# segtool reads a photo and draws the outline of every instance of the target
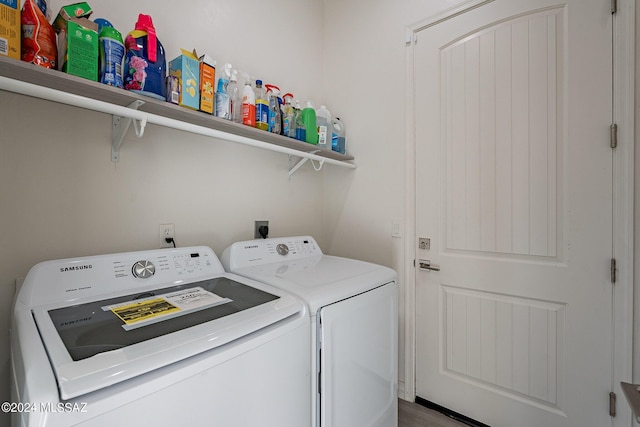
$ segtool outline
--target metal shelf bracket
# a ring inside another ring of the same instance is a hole
[[[315,171],[320,171],[324,164],[324,160],[319,160],[317,167],[314,160],[306,157],[299,160],[293,167],[291,166],[293,157],[292,155],[289,155],[289,162],[290,168],[288,174],[289,178],[301,167],[308,161],[311,161]],[[316,150],[308,153],[312,154],[316,154],[321,150]]]
[[[117,163],[119,162],[119,152],[125,136],[132,122],[133,122],[136,135],[139,138],[143,136],[147,121],[146,117],[140,120],[138,120],[128,117],[124,117],[117,115],[112,115],[112,147],[111,158],[112,162]],[[140,100],[136,100],[127,106],[127,108],[137,110],[140,106],[144,105],[144,101]]]

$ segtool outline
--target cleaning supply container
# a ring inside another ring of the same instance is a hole
[[[332,129],[332,123],[330,111],[323,104],[319,109],[316,110],[316,122],[318,134],[318,145],[319,147],[331,149]]]
[[[346,154],[346,132],[345,127],[342,121],[337,117],[332,120],[332,150],[338,152],[342,154]]]
[[[305,138],[306,142],[314,145],[318,145],[318,133],[316,121],[316,114],[315,110],[311,101],[308,101],[306,107],[302,111],[302,120],[304,124],[306,132],[306,136]]]
[[[99,34],[99,80],[101,83],[120,88],[123,88],[123,67],[125,52],[125,48],[121,33],[109,25],[102,25]]]
[[[251,79],[248,79],[245,84],[242,93],[242,123],[251,127],[255,127],[256,123],[256,116],[255,93],[251,85]]]
[[[262,80],[256,80],[255,97],[255,112],[256,116],[255,123],[255,127],[267,131],[268,129],[268,125],[269,103],[267,97],[266,92],[262,84]]]
[[[129,33],[125,39],[126,54],[125,59],[124,85],[125,89],[161,100],[165,100],[166,96],[165,80],[167,67],[164,48],[157,37],[151,16],[140,14],[134,30]]]

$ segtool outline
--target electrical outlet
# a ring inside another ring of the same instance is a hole
[[[264,220],[260,221],[255,221],[254,224],[254,238],[256,239],[260,239],[264,237],[260,234],[260,227],[264,226],[269,227],[269,221],[267,220]]]
[[[175,239],[175,225],[172,223],[168,224],[159,224],[159,236],[161,247],[174,247],[174,244],[165,240],[168,238]]]

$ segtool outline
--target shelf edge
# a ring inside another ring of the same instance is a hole
[[[7,91],[99,112],[141,121],[205,136],[238,143],[303,158],[307,158],[342,167],[354,169],[356,165],[348,162],[305,152],[243,136],[185,122],[167,117],[101,101],[22,81],[0,76],[0,89]]]

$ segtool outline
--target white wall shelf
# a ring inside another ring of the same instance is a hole
[[[112,142],[112,161],[116,162],[120,161],[120,150],[130,124],[133,123],[138,137],[143,137],[145,126],[149,123],[210,137],[257,147],[298,157],[302,159],[297,165],[290,169],[289,176],[309,159],[319,162],[320,168],[313,166],[317,171],[325,164],[333,164],[341,167],[354,168],[353,157],[322,148],[296,140],[239,124],[203,113],[106,85],[13,59],[0,56],[0,90],[7,91],[113,115]]]

